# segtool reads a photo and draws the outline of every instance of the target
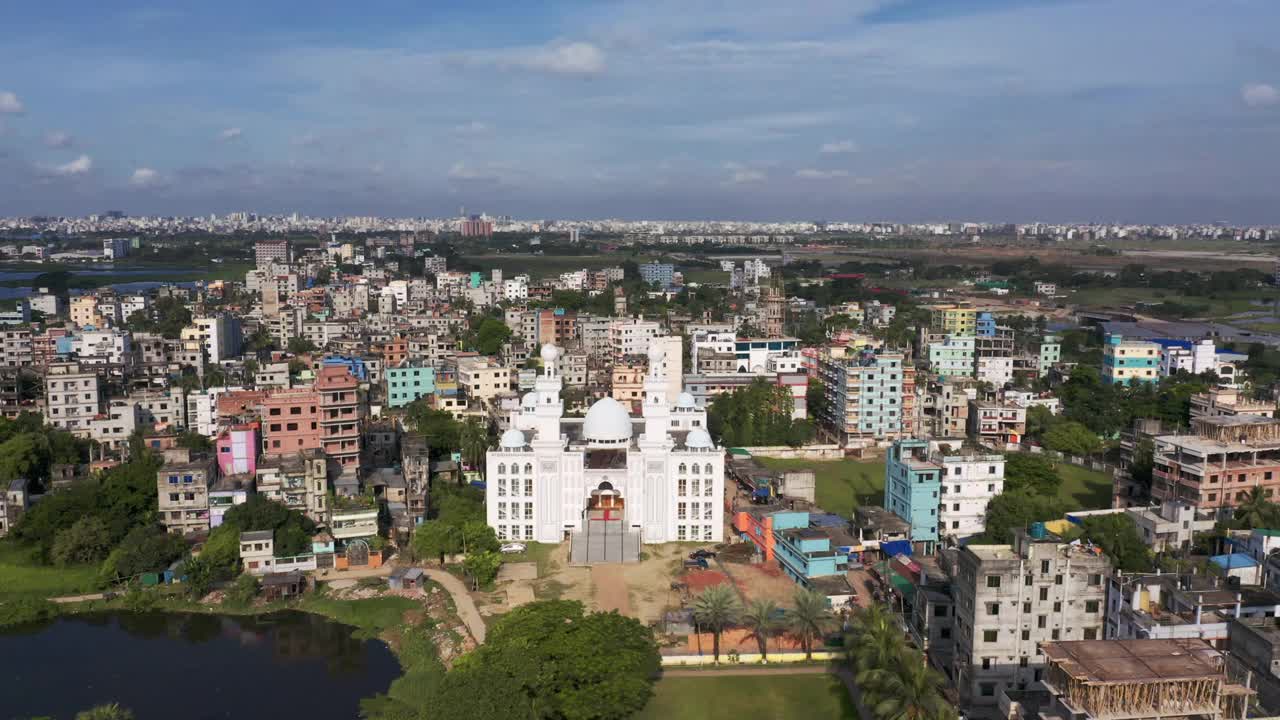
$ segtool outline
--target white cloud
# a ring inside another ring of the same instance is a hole
[[[593,44],[584,42],[574,42],[535,49],[515,54],[506,64],[518,67],[552,73],[574,75],[597,75],[605,71],[605,54],[601,49]]]
[[[497,173],[469,166],[464,161],[458,161],[453,164],[448,173],[448,178],[455,181],[476,182],[498,182],[500,178]]]
[[[1248,83],[1241,88],[1241,96],[1246,105],[1253,107],[1264,107],[1274,105],[1280,102],[1280,91],[1273,85],[1262,83]]]
[[[232,141],[240,138],[243,133],[242,129],[238,127],[230,127],[223,130],[218,134],[218,138],[223,141]]]
[[[465,135],[477,135],[486,133],[491,129],[489,125],[479,121],[474,120],[454,127],[454,132]]]
[[[137,187],[148,187],[157,183],[159,179],[159,173],[154,169],[143,167],[135,169],[130,180],[130,185]]]
[[[74,138],[65,131],[57,130],[46,132],[44,139],[44,143],[47,147],[54,148],[67,148],[74,145]]]
[[[817,180],[826,180],[838,178],[845,178],[849,176],[848,171],[836,169],[832,170],[826,170],[808,168],[799,170],[795,174],[797,178]]]
[[[89,156],[82,154],[75,159],[67,163],[57,166],[52,169],[53,174],[61,176],[78,176],[86,174],[91,170],[93,165],[92,160]]]
[[[824,154],[836,154],[853,153],[859,150],[857,144],[849,140],[836,141],[824,143],[820,148],[820,152]]]
[[[25,108],[15,93],[8,91],[0,91],[0,114],[20,114],[24,112]]]
[[[764,171],[747,167],[739,163],[733,162],[727,162],[724,167],[731,173],[727,181],[728,184],[748,184],[762,182],[766,179],[766,175]]]

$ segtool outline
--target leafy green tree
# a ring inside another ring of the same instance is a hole
[[[566,720],[619,720],[630,717],[645,706],[652,694],[652,684],[661,663],[651,631],[636,620],[613,613],[585,613],[581,603],[570,601],[540,601],[521,606],[494,622],[485,644],[458,660],[428,702],[423,716],[438,720],[489,718],[562,718]]]
[[[1280,506],[1268,500],[1263,489],[1259,487],[1254,487],[1248,491],[1244,501],[1238,504],[1234,512],[1232,526],[1236,529],[1280,529]]]
[[[822,637],[832,624],[833,620],[827,597],[821,593],[804,588],[798,588],[793,596],[793,607],[788,615],[788,623],[791,633],[800,640],[802,647],[805,651],[807,660],[811,660],[814,642]]]
[[[1133,519],[1128,514],[1119,513],[1106,515],[1085,517],[1082,523],[1083,535],[1102,548],[1117,569],[1127,572],[1150,572],[1153,568],[1151,552],[1141,538]]]
[[[726,446],[756,446],[802,444],[812,437],[812,425],[799,420],[801,427],[796,429],[797,422],[792,419],[794,401],[789,390],[760,378],[732,393],[717,396],[709,408],[708,423],[710,432]]]
[[[136,576],[142,573],[163,570],[186,553],[186,544],[180,536],[167,532],[158,525],[138,526],[130,531],[123,540],[107,557],[100,568],[99,579],[104,584]]]
[[[1101,450],[1102,444],[1098,436],[1081,423],[1069,421],[1062,423],[1056,424],[1045,433],[1043,439],[1045,446],[1053,450],[1071,455],[1086,456],[1093,455]]]
[[[206,436],[196,432],[188,431],[179,434],[176,438],[176,446],[188,448],[197,452],[211,452],[214,448],[214,443]]]
[[[489,435],[487,430],[480,420],[476,418],[469,418],[461,426],[459,434],[459,442],[464,461],[472,467],[484,467],[485,455],[490,446]]]
[[[53,562],[63,566],[100,562],[110,551],[112,539],[109,528],[101,519],[95,516],[88,516],[80,519],[68,528],[58,533],[54,542],[50,555]]]
[[[468,345],[475,351],[483,355],[497,355],[501,350],[503,345],[511,338],[512,330],[500,319],[486,315],[481,318],[474,330],[468,337]]]
[[[879,720],[951,720],[955,715],[955,708],[948,703],[941,692],[946,684],[945,679],[928,665],[921,654],[913,650],[904,650],[901,660],[891,669],[879,669],[868,672],[864,681],[871,686],[872,711]]]
[[[257,597],[260,587],[259,578],[246,573],[238,577],[226,594],[224,602],[235,607],[247,607]]]
[[[486,586],[495,579],[502,564],[502,557],[500,553],[491,550],[483,551],[471,550],[465,557],[463,563],[463,570],[472,578],[473,590],[479,590],[482,586]]]
[[[438,557],[441,567],[445,562],[445,556],[459,552],[461,548],[461,537],[455,527],[446,522],[439,520],[428,520],[417,527],[413,533],[412,545],[415,556],[419,558]]]
[[[1063,481],[1049,459],[1042,456],[1025,453],[1010,453],[1005,455],[1005,492],[1016,491],[1025,489],[1040,495],[1052,496],[1057,494]]]
[[[88,710],[77,713],[75,720],[134,720],[135,716],[130,710],[122,707],[115,703],[97,706]]]
[[[751,631],[757,642],[762,659],[767,660],[768,640],[780,632],[785,627],[783,613],[776,603],[770,599],[757,598],[748,603],[742,613],[740,619],[743,626]]]
[[[811,377],[808,381],[806,392],[806,404],[807,414],[809,418],[818,418],[822,417],[826,414],[827,406],[827,387],[819,378]]]
[[[295,337],[290,339],[287,345],[288,352],[295,354],[302,354],[314,352],[320,349],[310,340],[303,337]]]
[[[290,557],[309,552],[311,545],[311,537],[315,531],[315,524],[310,518],[278,502],[257,494],[251,494],[245,503],[233,506],[224,516],[223,524],[234,528],[237,533],[269,530],[273,531],[274,552],[277,557]]]
[[[736,622],[741,613],[742,609],[736,594],[728,584],[710,586],[695,598],[692,606],[694,619],[700,628],[710,630],[713,636],[713,653],[714,659],[718,664],[721,635],[724,629]]]
[[[431,408],[424,397],[407,405],[407,422],[415,428],[418,434],[422,435],[426,442],[432,457],[439,457],[450,454],[459,448],[461,436],[462,425],[448,412]]]
[[[1048,521],[1062,517],[1065,510],[1061,501],[1054,495],[1046,495],[1029,488],[1010,490],[1006,488],[1005,492],[992,499],[988,504],[984,532],[976,542],[984,544],[1007,544],[1013,541],[1013,530],[1028,527],[1031,523]]]

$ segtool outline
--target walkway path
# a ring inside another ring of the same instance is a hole
[[[632,610],[629,595],[629,587],[625,577],[623,564],[615,563],[597,564],[591,566],[591,578],[595,593],[595,599],[598,609],[603,612],[616,611],[621,615],[632,616]]]
[[[484,644],[486,636],[486,625],[478,609],[465,584],[455,576],[446,571],[436,568],[423,567],[422,570],[427,577],[441,585],[452,597],[456,611],[471,633],[477,644]]]

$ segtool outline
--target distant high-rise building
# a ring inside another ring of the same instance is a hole
[[[763,329],[766,336],[771,338],[782,337],[784,329],[785,309],[785,297],[780,276],[775,276],[774,282],[764,289],[761,295],[762,302],[764,306],[764,325]]]
[[[286,265],[291,262],[290,244],[288,240],[259,240],[255,246],[255,254],[256,266],[260,269],[266,268],[273,264]]]
[[[460,223],[460,234],[464,237],[488,237],[492,236],[494,226],[493,221],[483,216],[473,215]]]

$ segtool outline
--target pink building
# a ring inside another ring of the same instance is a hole
[[[263,436],[262,447],[264,455],[280,456],[308,449],[322,449],[319,421],[319,394],[311,389],[300,388],[274,391],[261,403],[262,431]]]
[[[361,431],[360,424],[361,416],[358,383],[343,366],[327,366],[321,368],[314,385],[320,401],[320,420],[322,448],[327,455],[344,469],[358,467],[359,463]]]
[[[218,466],[223,476],[246,474],[254,474],[257,464],[259,424],[255,422],[233,426],[223,431],[216,439],[216,454]]]

